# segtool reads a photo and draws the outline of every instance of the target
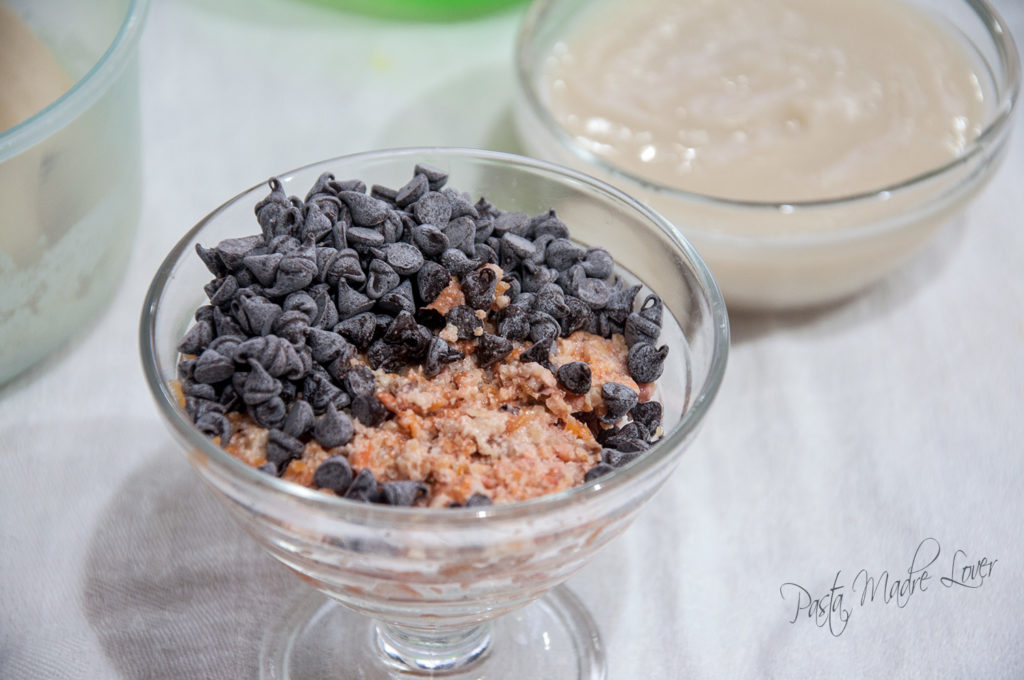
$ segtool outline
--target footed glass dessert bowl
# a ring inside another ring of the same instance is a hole
[[[730,337],[723,298],[700,256],[669,222],[627,195],[591,177],[545,162],[501,153],[467,149],[418,148],[372,152],[325,160],[277,177],[286,193],[302,195],[326,171],[341,180],[360,179],[368,185],[403,186],[416,163],[445,171],[458,189],[507,210],[534,215],[554,209],[578,244],[609,249],[619,276],[661,296],[665,311],[661,341],[671,348],[655,392],[664,409],[661,438],[634,460],[567,490],[507,504],[447,508],[403,507],[357,501],[279,478],[232,456],[197,428],[181,404],[178,380],[179,343],[191,324],[210,274],[195,249],[252,233],[255,227],[254,207],[268,192],[265,182],[245,191],[214,210],[186,234],[163,261],[148,292],[141,317],[140,344],[145,375],[159,409],[198,473],[235,519],[263,547],[317,591],[296,599],[269,628],[260,655],[261,678],[413,677],[603,678],[605,674],[600,634],[583,605],[561,584],[598,550],[623,531],[671,473],[696,434],[723,378]]]

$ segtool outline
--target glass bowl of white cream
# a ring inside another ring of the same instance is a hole
[[[0,384],[36,362],[97,316],[122,277],[138,222],[141,196],[140,129],[137,52],[149,0],[100,0],[83,4],[58,0],[0,0],[0,206]]]
[[[612,183],[656,209],[675,223],[708,262],[732,309],[778,309],[821,305],[851,296],[901,266],[980,191],[1004,157],[1020,85],[1020,58],[1004,20],[983,0],[648,0],[536,0],[526,15],[518,39],[515,119],[521,143],[529,154],[571,166]]]

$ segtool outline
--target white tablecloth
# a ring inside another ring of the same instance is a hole
[[[593,612],[609,655],[610,678],[827,677],[1024,677],[1024,454],[1024,190],[1024,136],[1017,131],[1005,165],[977,203],[907,268],[847,304],[816,313],[732,319],[734,339],[726,380],[703,431],[679,469],[632,527],[568,583]],[[287,0],[156,0],[141,47],[145,193],[140,233],[123,284],[103,318],[51,359],[0,390],[0,678],[253,678],[262,628],[294,591],[297,581],[250,541],[207,494],[159,419],[138,367],[137,322],[144,290],[162,257],[183,231],[228,196],[277,172],[336,154],[417,143],[516,149],[510,121],[512,46],[519,10],[455,24],[406,24],[353,16]],[[904,579],[902,597],[861,600],[865,577],[881,578]],[[1024,6],[1015,0],[997,2],[1018,36],[1024,36]],[[802,605],[812,598],[833,615],[815,620]]]

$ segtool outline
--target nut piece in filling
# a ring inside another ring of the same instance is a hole
[[[271,179],[271,194],[255,207],[262,233],[196,250],[216,278],[205,287],[210,299],[180,344],[179,376],[183,404],[197,427],[242,461],[293,482],[362,501],[437,507],[513,502],[567,489],[607,473],[641,455],[660,434],[661,405],[650,399],[668,349],[656,346],[662,319],[662,301],[652,293],[634,310],[639,286],[626,286],[614,274],[610,255],[603,249],[577,246],[552,210],[535,217],[504,211],[443,186],[448,178],[437,169],[417,165],[410,183],[397,190],[322,175],[305,200],[285,196],[281,183]]]

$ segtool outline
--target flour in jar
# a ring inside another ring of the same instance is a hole
[[[687,191],[736,200],[793,202],[834,198],[880,189],[919,175],[955,159],[972,143],[985,123],[988,101],[980,66],[957,35],[921,9],[889,0],[648,0],[636,3],[602,3],[581,19],[551,51],[542,80],[543,97],[554,118],[577,142],[610,164],[642,178]]]

